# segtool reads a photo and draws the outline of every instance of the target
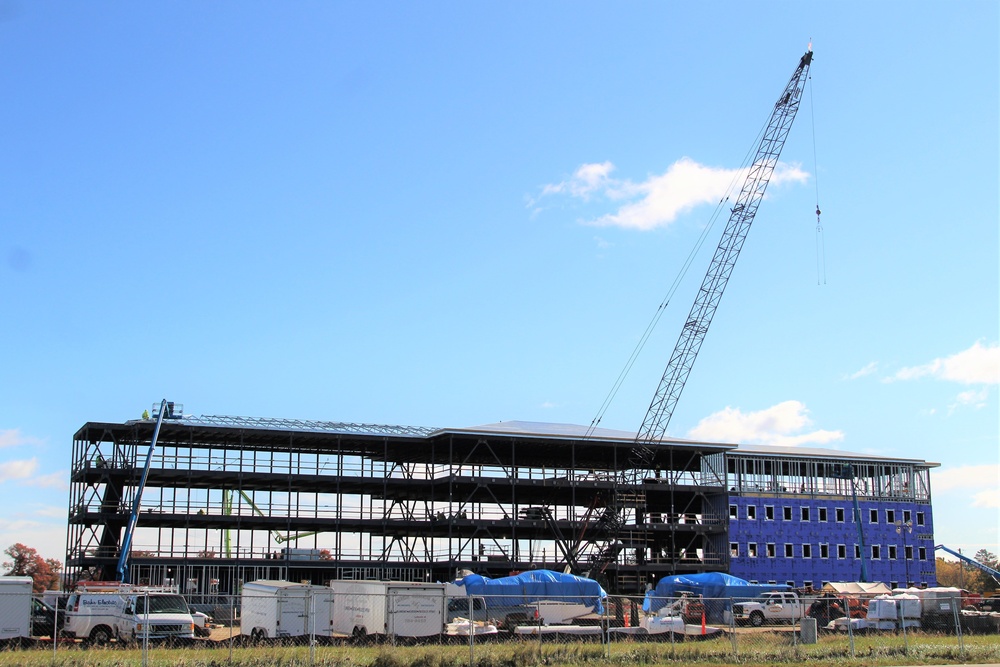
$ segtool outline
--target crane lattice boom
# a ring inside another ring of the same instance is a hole
[[[796,115],[812,58],[810,49],[803,56],[774,107],[722,236],[670,359],[624,466],[619,469],[619,483],[611,493],[604,511],[597,522],[595,532],[604,538],[601,545],[592,545],[590,572],[602,573],[626,547],[646,548],[641,531],[624,536],[628,512],[634,510],[637,526],[646,510],[645,493],[640,486],[653,465],[656,447],[664,437],[669,422],[720,301]],[[677,553],[673,532],[670,538],[670,553]],[[673,487],[674,481],[671,473],[666,481]]]
[[[812,58],[812,50],[801,57],[799,64],[776,104],[721,239],[643,422],[636,439],[638,445],[654,445],[663,438],[672,415],[720,301],[776,164],[799,106],[801,95]]]

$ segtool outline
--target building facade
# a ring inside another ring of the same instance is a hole
[[[888,497],[861,490],[859,505],[879,516],[865,549],[878,547],[869,575],[888,581],[928,581],[904,570],[921,565],[902,556],[932,543],[928,464],[858,457],[856,477],[834,483],[831,454],[758,452],[725,444],[664,440],[641,470],[630,469],[635,434],[569,425],[511,422],[469,428],[445,429],[223,417],[191,417],[171,409],[150,452],[157,417],[118,423],[88,422],[74,436],[66,564],[70,578],[116,579],[129,525],[135,523],[125,575],[130,581],[177,586],[191,595],[233,594],[243,582],[264,578],[322,583],[332,579],[450,580],[460,568],[495,577],[535,568],[567,570],[597,578],[612,592],[637,594],[664,575],[726,570],[750,580],[804,583],[859,578],[850,568],[861,560],[829,556],[855,546],[848,533],[852,515],[837,523],[838,509],[849,509],[844,486],[884,481],[863,465],[909,471],[907,493]],[[798,465],[796,474],[765,473],[765,460]],[[914,531],[891,544],[887,538],[910,520]],[[764,520],[767,515],[784,518],[787,507],[798,521]],[[768,483],[781,484],[782,492],[765,489]],[[764,555],[773,543],[774,559]]]
[[[742,446],[727,454],[730,574],[755,582],[818,588],[828,581],[879,581],[893,587],[916,585],[936,586],[930,471],[936,464],[921,461],[791,447]]]

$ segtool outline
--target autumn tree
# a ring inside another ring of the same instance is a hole
[[[29,576],[33,578],[33,590],[36,594],[47,590],[59,590],[62,563],[55,559],[43,559],[36,550],[20,543],[15,543],[3,552],[13,560],[3,563],[6,575]]]
[[[965,583],[961,566],[958,560],[947,560],[941,557],[936,557],[936,578],[939,586],[948,587],[963,588]]]
[[[981,569],[975,568],[971,568],[975,570],[975,589],[970,589],[980,593],[1000,588],[1000,582],[998,582],[987,572]],[[994,570],[1000,569],[997,556],[986,549],[981,549],[974,555],[974,560]]]

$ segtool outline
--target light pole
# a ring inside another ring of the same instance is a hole
[[[902,535],[904,550],[903,556],[904,562],[906,581],[907,588],[910,586],[908,570],[909,562],[906,551],[906,533],[912,533],[912,521],[894,521],[895,529],[898,535]]]

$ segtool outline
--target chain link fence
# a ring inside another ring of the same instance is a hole
[[[247,583],[241,595],[186,598],[165,590],[126,592],[103,590],[32,595],[30,586],[0,586],[0,642],[14,650],[60,651],[139,650],[145,665],[153,648],[213,650],[217,664],[249,651],[257,658],[288,661],[288,650],[307,663],[343,661],[360,648],[415,646],[448,652],[450,663],[511,664],[501,657],[525,651],[569,651],[595,659],[626,661],[640,654],[658,659],[717,660],[748,662],[870,656],[875,651],[914,656],[945,647],[957,658],[967,659],[967,644],[982,637],[1000,659],[1000,613],[961,609],[960,597],[918,601],[901,597],[869,600],[829,595],[807,599],[799,605],[763,606],[760,602],[727,598],[665,598],[609,596],[594,605],[580,598],[520,600],[507,596],[448,597],[442,589],[401,584],[396,590],[381,582],[353,582],[341,587],[279,582]]]

